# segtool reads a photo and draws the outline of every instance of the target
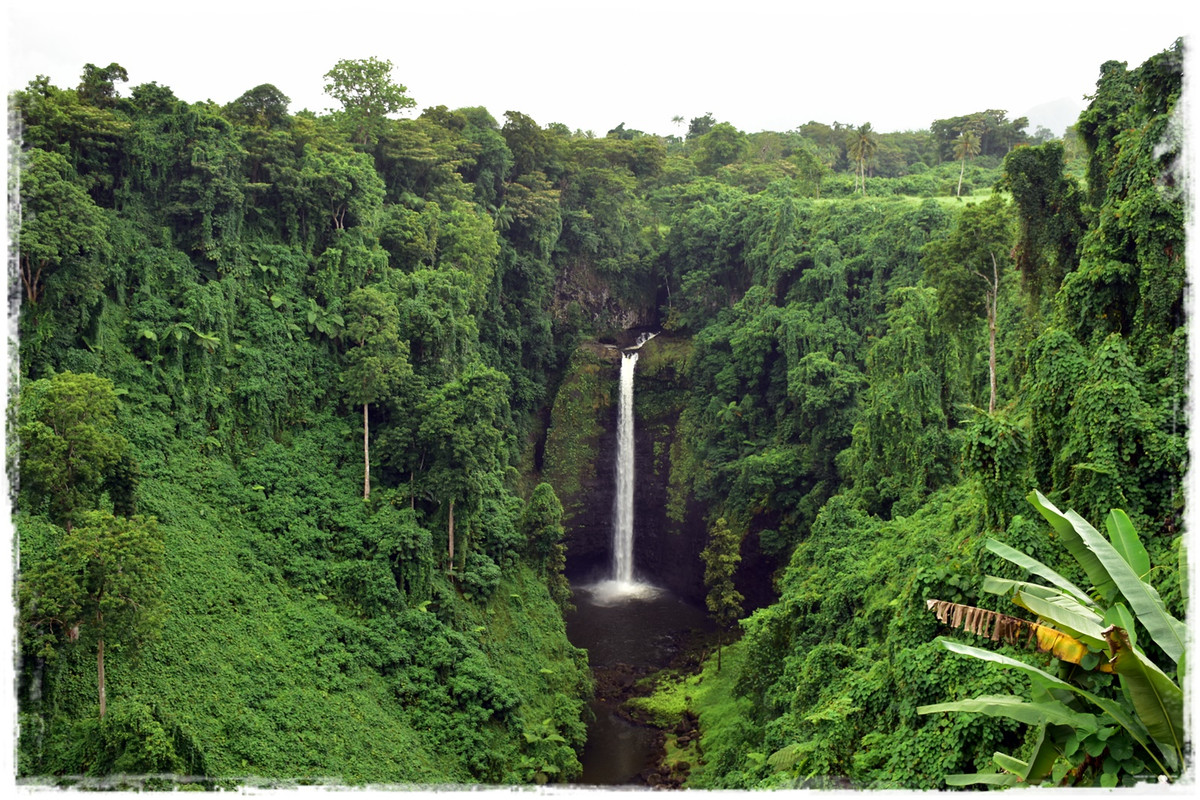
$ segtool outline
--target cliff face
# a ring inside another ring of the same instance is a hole
[[[691,341],[663,335],[652,339],[643,346],[635,375],[635,536],[634,545],[635,567],[651,581],[703,606],[706,591],[703,581],[704,566],[699,556],[707,541],[705,516],[707,509],[689,495],[676,514],[680,519],[673,519],[668,512],[672,449],[676,442],[679,418],[687,397],[688,387],[684,373],[684,364],[691,351]]]
[[[611,513],[615,487],[615,395],[620,356],[617,348],[596,343],[583,343],[572,355],[568,369],[556,395],[547,432],[543,463],[543,478],[553,486],[563,506],[566,535],[568,575],[575,578],[609,561],[611,550]]]
[[[637,296],[619,295],[587,258],[568,258],[560,267],[555,281],[552,312],[559,319],[578,319],[598,331],[611,333],[619,337],[625,332],[657,325],[658,315],[656,298],[653,291],[639,292]]]
[[[689,392],[684,366],[691,352],[691,340],[662,334],[647,342],[641,349],[635,375],[634,403],[635,425],[634,569],[637,575],[703,607],[706,591],[700,554],[707,543],[707,508],[688,493],[680,492],[673,516],[670,512],[671,454],[679,450],[679,419]],[[554,402],[546,440],[543,478],[552,484],[564,508],[568,577],[582,582],[611,576],[617,406],[621,355],[617,346],[588,342],[577,348]],[[771,575],[777,565],[761,551],[756,533],[742,541],[742,562],[735,578],[747,611],[773,602]],[[620,346],[631,346],[635,335],[626,333]]]
[[[567,547],[567,573],[571,578],[585,580],[607,576],[611,568],[613,507],[615,492],[615,438],[620,351],[612,346],[588,343],[577,350],[554,402],[545,450],[544,476],[554,487],[563,505]],[[686,392],[682,374],[682,360],[690,350],[690,342],[659,336],[643,346],[635,377],[635,520],[634,561],[637,574],[694,602],[704,603],[703,566],[698,555],[705,545],[704,508],[693,501],[686,504],[681,522],[667,517],[667,497],[670,472],[670,452]]]

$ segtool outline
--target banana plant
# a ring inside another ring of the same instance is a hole
[[[1099,781],[1102,786],[1116,786],[1122,773],[1178,776],[1183,762],[1183,694],[1178,680],[1183,674],[1187,632],[1185,625],[1170,614],[1148,579],[1150,559],[1126,513],[1116,508],[1106,517],[1107,539],[1075,511],[1061,511],[1036,490],[1026,498],[1052,526],[1058,538],[1083,569],[1091,585],[1088,592],[1040,562],[994,539],[985,540],[986,548],[1046,583],[986,577],[982,589],[1007,597],[1037,618],[1033,621],[937,600],[927,602],[941,621],[997,641],[1029,643],[1076,667],[1066,671],[1073,679],[1068,681],[1022,661],[946,638],[938,638],[945,649],[1023,672],[1031,678],[1032,697],[990,696],[918,707],[918,713],[968,712],[1008,718],[1039,726],[1040,733],[1028,761],[1001,753],[993,754],[997,772],[947,776],[947,785],[985,784],[1003,786],[1086,780],[1085,770],[1100,768]],[[1175,665],[1174,678],[1154,663],[1137,643],[1139,627]],[[1096,671],[1116,674],[1120,691],[1113,692],[1094,679]]]

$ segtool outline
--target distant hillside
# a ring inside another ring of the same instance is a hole
[[[1062,137],[1067,127],[1075,123],[1084,107],[1082,101],[1063,97],[1034,107],[1020,115],[1029,118],[1029,125],[1027,131],[1031,134],[1035,132],[1039,126],[1043,126],[1052,131],[1056,137]]]

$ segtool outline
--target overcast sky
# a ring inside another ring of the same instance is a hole
[[[117,62],[129,71],[128,88],[151,80],[170,87],[181,100],[228,102],[254,86],[271,82],[292,99],[291,109],[322,112],[335,103],[323,93],[323,76],[339,59],[376,57],[394,62],[394,77],[418,103],[410,115],[430,106],[484,106],[502,123],[504,111],[519,110],[543,125],[554,122],[602,135],[617,124],[662,135],[677,132],[672,117],[690,118],[709,112],[745,131],[788,130],[809,121],[870,123],[879,131],[928,128],[932,120],[997,107],[1013,118],[1063,98],[1082,108],[1103,61],[1116,59],[1135,66],[1194,29],[1195,12],[1182,12],[1184,2],[1026,2],[825,2],[826,12],[807,11],[809,3],[726,0],[722,2],[471,0],[291,3],[223,0],[196,3],[42,0],[8,3],[6,91],[22,88],[40,73],[62,88],[76,86],[83,65]]]

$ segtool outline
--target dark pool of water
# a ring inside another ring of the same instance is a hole
[[[584,769],[578,783],[593,786],[629,784],[639,773],[651,766],[655,755],[655,732],[651,729],[627,721],[619,716],[610,704],[596,701],[590,705],[596,719],[588,726],[588,739],[580,758]]]
[[[644,585],[620,586],[606,582],[573,586],[576,611],[567,617],[567,633],[572,643],[589,651],[589,662],[598,676],[606,670],[632,670],[637,673],[648,673],[667,666],[683,645],[692,630],[711,630],[711,623],[703,610],[687,603],[668,591]],[[591,705],[597,719],[588,728],[588,740],[582,755],[583,774],[579,782],[588,785],[613,785],[630,783],[653,762],[656,731],[626,721],[616,713],[615,703],[598,700]]]

